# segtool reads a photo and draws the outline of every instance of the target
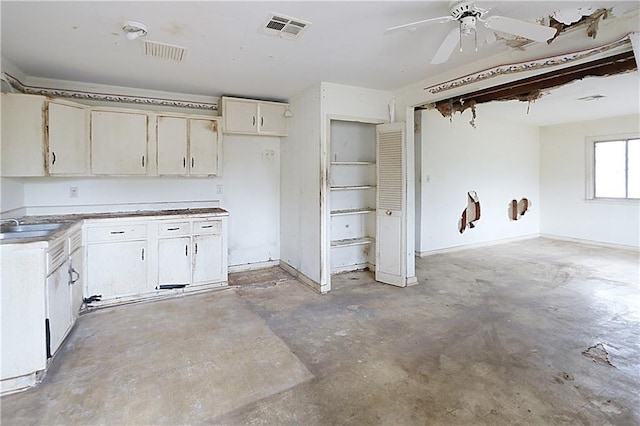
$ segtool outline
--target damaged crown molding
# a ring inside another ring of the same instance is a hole
[[[432,94],[436,94],[483,81],[500,76],[514,74],[522,72],[538,70],[562,65],[566,65],[595,55],[604,53],[613,49],[623,47],[630,44],[629,33],[622,38],[616,41],[597,47],[560,55],[530,61],[501,65],[474,73],[436,85],[427,87],[423,89]]]
[[[3,80],[7,82],[11,87],[24,94],[29,94],[53,97],[79,99],[96,101],[151,105],[153,106],[174,107],[218,111],[218,103],[213,103],[197,102],[169,99],[149,97],[115,94],[101,93],[64,89],[48,88],[25,85],[16,78],[7,73],[3,73]]]

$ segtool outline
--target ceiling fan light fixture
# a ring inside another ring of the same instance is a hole
[[[135,21],[125,21],[122,25],[122,29],[126,37],[130,40],[134,40],[140,37],[143,37],[147,35],[148,31],[147,27],[142,23]]]
[[[464,16],[459,19],[460,32],[459,49],[461,53],[463,50],[463,38],[473,36],[474,38],[474,48],[476,52],[478,51],[477,34],[476,26],[477,18],[475,14],[469,14]]]

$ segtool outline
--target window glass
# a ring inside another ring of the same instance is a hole
[[[595,196],[607,198],[626,198],[625,184],[626,148],[626,141],[608,141],[606,142],[596,142],[594,155],[595,161]]]
[[[633,139],[628,141],[628,198],[640,198],[640,139]]]

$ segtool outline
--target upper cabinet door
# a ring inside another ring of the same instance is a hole
[[[189,121],[190,175],[218,175],[219,149],[220,139],[219,124],[217,120],[207,119],[195,119],[191,118]]]
[[[49,133],[48,142],[48,155],[49,175],[88,175],[89,139],[88,112],[83,106],[52,102],[48,103],[48,129]]]
[[[146,175],[147,157],[147,115],[142,113],[101,111],[92,111],[91,116],[91,144],[92,154],[91,163],[92,175]]]
[[[284,115],[287,108],[287,104],[267,103],[259,103],[259,133],[264,135],[285,136],[288,134],[288,118]]]
[[[257,103],[255,101],[238,99],[222,98],[223,111],[223,115],[225,126],[224,131],[227,133],[256,134],[258,130],[258,124],[259,120]]]
[[[179,117],[157,116],[157,146],[158,174],[163,175],[186,175],[188,171],[187,132],[187,118]]]
[[[3,93],[1,99],[2,116],[1,121],[1,171],[3,176],[45,176],[45,159],[43,155],[45,146],[44,115],[45,97],[32,95],[14,94],[7,94]]]

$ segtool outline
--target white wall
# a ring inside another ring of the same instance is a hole
[[[280,260],[280,137],[225,135],[224,144],[224,167],[222,180],[224,181],[224,194],[221,198],[221,206],[229,211],[229,265],[235,265]]]
[[[469,111],[462,115],[455,115],[452,122],[441,116],[436,110],[422,111],[421,130],[422,171],[420,177],[422,189],[421,237],[419,248],[422,254],[469,244],[480,244],[539,233],[540,210],[539,181],[539,131],[537,127],[518,125],[488,120],[479,115],[476,130],[469,123]],[[467,207],[467,191],[477,191],[481,206],[481,218],[473,229],[468,229],[460,235],[457,224],[462,212]],[[517,221],[510,221],[507,212],[509,200],[527,197],[533,204],[532,210]]]
[[[20,179],[8,178],[0,178],[0,213],[6,213],[6,217],[12,217],[12,213],[20,209],[24,206],[24,185]]]
[[[281,240],[281,259],[316,283],[320,282],[320,162],[320,86],[315,86],[292,98],[289,103],[294,116],[290,120],[289,135],[281,139],[281,206],[280,210]]]
[[[24,204],[30,213],[46,214],[50,212],[103,211],[112,205],[147,204],[165,203],[182,203],[196,207],[202,203],[219,200],[219,205],[229,211],[229,266],[279,259],[279,199],[280,195],[279,162],[279,138],[251,136],[225,135],[223,145],[224,161],[221,178],[131,177],[52,178],[24,178]],[[69,187],[78,187],[78,198],[70,198]],[[217,194],[217,185],[223,185],[223,194]]]
[[[541,128],[541,147],[540,151],[541,165],[541,233],[550,235],[637,247],[640,246],[640,204],[636,202],[614,202],[586,200],[586,138],[631,133],[640,134],[639,128],[640,118],[636,115],[545,127]]]

